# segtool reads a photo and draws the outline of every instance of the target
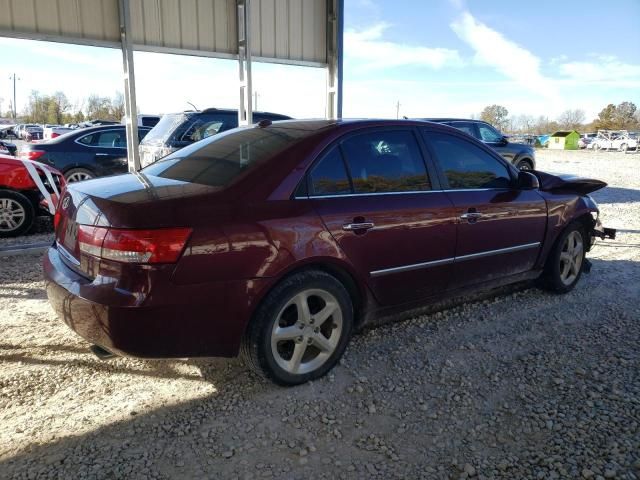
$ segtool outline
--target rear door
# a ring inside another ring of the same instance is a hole
[[[445,290],[449,283],[454,253],[456,231],[452,205],[446,194],[440,191],[434,171],[428,174],[423,151],[413,128],[387,129],[371,129],[348,135],[327,151],[311,170],[308,176],[308,191],[317,212],[352,264],[366,278],[375,296],[382,305],[391,305],[421,299]]]
[[[514,187],[516,175],[505,162],[463,136],[423,129],[424,137],[434,154],[441,181],[449,198],[454,205],[457,222],[457,241],[452,286],[457,287],[476,284],[527,271],[532,269],[539,253],[546,229],[547,215],[546,203],[536,190],[520,190]]]
[[[124,128],[108,128],[110,129],[96,130],[77,139],[76,142],[83,147],[88,161],[94,168],[97,175],[107,175],[121,173],[126,173],[127,169],[126,133]]]

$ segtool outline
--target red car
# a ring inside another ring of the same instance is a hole
[[[16,236],[27,232],[32,226],[36,216],[54,214],[60,192],[64,185],[64,178],[60,172],[48,166],[27,160],[22,160],[6,155],[0,155],[0,237]]]
[[[235,129],[185,147],[137,173],[70,184],[59,205],[55,245],[45,254],[44,269],[49,300],[60,317],[77,333],[100,347],[98,352],[147,357],[233,356],[241,352],[251,367],[280,384],[298,384],[324,375],[341,357],[353,331],[378,320],[480,290],[526,280],[540,279],[555,292],[571,291],[588,265],[585,256],[596,236],[613,236],[615,232],[599,226],[597,205],[586,193],[607,185],[595,180],[564,179],[539,173],[520,172],[490,148],[454,128],[420,121],[378,121],[264,121],[251,128]]]

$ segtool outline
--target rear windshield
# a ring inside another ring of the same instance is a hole
[[[179,126],[188,120],[189,115],[185,113],[178,113],[174,114],[164,114],[160,120],[144,138],[143,144],[155,144],[160,145],[166,143],[166,142],[178,126]]]
[[[219,187],[224,187],[230,184],[239,176],[263,161],[284,150],[304,137],[312,135],[314,130],[290,128],[278,128],[273,126],[266,128],[259,127],[235,129],[215,136],[192,145],[167,156],[142,170],[144,174],[181,181]]]

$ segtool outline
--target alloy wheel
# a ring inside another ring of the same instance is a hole
[[[571,285],[579,275],[583,260],[584,248],[582,237],[579,231],[572,231],[567,237],[564,242],[560,256],[560,280],[565,285]]]
[[[2,198],[0,201],[0,231],[11,232],[21,227],[25,220],[26,216],[25,210],[19,202],[10,198]]]
[[[75,172],[68,176],[67,181],[68,183],[72,183],[92,179],[90,178],[94,178],[89,174],[85,172]]]
[[[271,334],[271,349],[275,360],[282,369],[291,374],[298,375],[309,373],[319,368],[329,359],[336,349],[342,335],[343,323],[342,311],[339,302],[331,293],[321,289],[307,289],[297,294],[286,303],[279,313],[273,327]]]

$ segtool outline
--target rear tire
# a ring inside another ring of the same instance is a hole
[[[18,192],[7,190],[0,190],[0,237],[12,237],[21,235],[25,233],[32,227],[35,215],[34,208],[30,200],[24,195]]]
[[[87,169],[81,168],[74,168],[65,172],[64,176],[67,183],[73,183],[87,180],[95,178],[94,173]]]
[[[543,284],[547,290],[557,293],[566,293],[572,290],[578,282],[582,274],[588,241],[587,234],[585,230],[584,225],[579,222],[572,222],[561,235],[554,247],[547,260],[543,280]]]
[[[310,270],[294,274],[275,286],[266,297],[249,324],[241,346],[241,354],[247,365],[258,374],[278,384],[287,386],[301,384],[321,377],[334,367],[344,353],[350,337],[353,325],[353,305],[346,288],[334,277],[322,271]]]

